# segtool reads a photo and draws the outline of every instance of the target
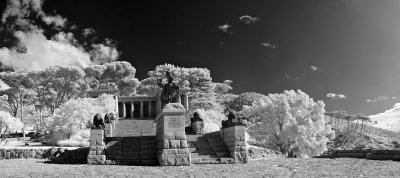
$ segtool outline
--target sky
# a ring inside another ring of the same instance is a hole
[[[52,0],[2,0],[0,6],[2,17],[0,32],[0,62],[14,68],[33,68],[38,69],[51,64],[86,66],[99,62],[119,60],[129,61],[137,70],[136,78],[144,79],[150,70],[154,70],[155,66],[168,63],[183,67],[204,67],[210,69],[214,81],[221,82],[227,79],[233,80],[233,93],[239,94],[244,92],[277,93],[291,89],[300,89],[316,100],[324,100],[327,111],[344,110],[351,114],[362,113],[368,115],[384,112],[400,101],[400,78],[398,74],[400,63],[400,1],[396,0],[299,0],[295,1],[283,0],[254,0],[250,1],[218,0],[196,1],[191,0],[169,1],[139,0],[132,1],[126,0],[117,1],[101,0],[70,0],[66,1]]]

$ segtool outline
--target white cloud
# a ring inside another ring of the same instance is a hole
[[[385,112],[374,115],[370,115],[371,120],[376,122],[378,123],[373,126],[397,132],[400,131],[400,103],[396,103],[391,109],[385,111]]]
[[[50,40],[45,37],[40,30],[34,30],[36,31],[26,32],[17,31],[15,35],[19,40],[20,44],[26,48],[26,51],[22,53],[14,49],[9,49],[4,47],[0,49],[0,62],[6,66],[10,66],[15,69],[40,70],[52,65],[72,65],[76,66],[85,67],[91,64],[90,57],[88,53],[87,53],[81,48],[74,46],[68,41],[66,36],[62,34],[60,36],[64,38],[60,40],[60,37],[55,37],[56,40]]]
[[[271,48],[276,49],[277,47],[277,46],[270,43],[263,42],[262,44],[261,42],[261,45],[267,48]]]
[[[56,27],[64,27],[67,21],[67,19],[62,17],[59,15],[54,16],[44,15],[43,17],[42,15],[42,20],[48,25],[54,25]]]
[[[257,17],[252,17],[248,15],[244,15],[244,16],[239,17],[239,20],[247,24],[250,24],[259,22],[261,20]]]
[[[91,53],[93,63],[98,64],[100,64],[106,62],[110,62],[115,61],[117,60],[119,56],[119,52],[117,50],[115,46],[113,46],[111,41],[110,40],[106,40],[106,45],[102,44],[92,44],[92,46],[93,50],[90,51],[90,55]]]
[[[347,97],[346,96],[342,94],[328,93],[326,96],[326,97],[334,99],[346,99]]]
[[[310,66],[311,71],[314,72],[321,70],[321,68],[317,66],[312,66],[314,65]]]
[[[82,35],[85,37],[89,36],[87,35],[91,35],[95,34],[95,30],[92,28],[87,28],[83,30],[82,31]]]
[[[99,44],[91,44],[90,41],[79,43],[72,32],[64,32],[67,19],[58,15],[48,15],[42,10],[43,0],[8,0],[7,6],[4,11],[1,21],[2,25],[12,27],[8,29],[21,29],[16,31],[12,31],[19,45],[8,48],[4,47],[0,49],[0,63],[14,69],[40,70],[52,65],[71,65],[83,67],[93,64],[108,62],[117,60],[120,54],[117,50],[115,45],[111,40],[107,40],[103,43]],[[47,24],[61,31],[48,38],[44,34],[44,30],[37,25],[34,20],[40,20]],[[94,30],[87,27],[85,35],[94,34]],[[76,25],[72,24],[70,29],[77,29]],[[31,19],[32,15],[36,15],[36,19]],[[81,44],[85,45],[88,48],[85,50]]]
[[[233,27],[232,26],[228,24],[223,24],[225,25],[219,25],[218,28],[219,29],[225,33],[231,34],[232,32],[229,31],[229,28]]]
[[[390,99],[397,99],[397,97],[393,96],[394,97],[381,96],[376,97],[378,98],[368,99],[365,101],[369,103],[374,102],[378,102]]]

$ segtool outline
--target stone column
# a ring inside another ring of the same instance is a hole
[[[120,118],[119,117],[119,113],[118,102],[118,96],[116,95],[114,95],[115,103],[115,113],[117,118],[116,119]]]
[[[153,117],[152,116],[151,108],[152,110],[151,105],[152,101],[151,100],[147,101],[149,102],[148,107],[149,118]]]
[[[143,101],[141,101],[140,104],[140,117],[143,118]]]
[[[184,98],[184,104],[185,102],[184,106],[187,111],[189,110],[189,102],[188,95],[189,94],[185,93]]]
[[[131,104],[131,118],[134,118],[134,112],[135,108],[134,107],[134,103],[132,99]]]
[[[234,163],[247,163],[248,161],[248,154],[246,148],[246,140],[247,142],[246,133],[246,127],[244,126],[233,126],[231,127],[223,128],[220,130],[220,134],[221,138],[223,138],[225,145],[227,146],[230,153],[230,156],[234,159]]]
[[[123,103],[123,112],[122,110],[123,114],[123,117],[126,117],[126,107],[125,102],[121,102]]]
[[[105,147],[104,138],[104,130],[102,129],[91,129],[90,134],[90,146],[88,155],[87,159],[87,163],[90,164],[104,164],[106,159],[106,157],[104,151]]]
[[[191,159],[187,144],[185,130],[185,110],[182,105],[182,109],[164,109],[156,118],[157,128],[156,126],[157,151],[157,155],[159,162],[161,166],[187,166],[191,164]]]
[[[156,102],[156,115],[158,115],[161,111],[161,100],[159,98],[155,98],[157,99]]]

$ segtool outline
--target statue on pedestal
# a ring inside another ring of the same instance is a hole
[[[161,108],[164,108],[165,105],[169,103],[178,103],[179,101],[179,86],[175,83],[173,83],[173,79],[169,71],[166,72],[166,77],[168,81],[169,82],[164,85],[162,83],[162,79],[160,79],[158,80],[158,84],[163,90],[161,94]]]
[[[97,129],[101,128],[99,129],[104,129],[105,126],[104,121],[100,114],[99,113],[95,115],[93,119],[93,124],[92,129]]]

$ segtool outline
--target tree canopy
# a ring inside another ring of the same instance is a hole
[[[255,117],[259,122],[249,128],[249,134],[259,141],[262,141],[270,143],[272,148],[278,149],[278,150],[291,156],[297,155],[302,157],[313,156],[321,154],[327,150],[326,145],[329,139],[334,137],[334,133],[329,125],[326,125],[324,119],[325,105],[322,100],[316,102],[305,93],[301,91],[286,90],[280,94],[270,94],[265,98],[254,102],[252,106],[244,106],[243,113],[246,117]]]

